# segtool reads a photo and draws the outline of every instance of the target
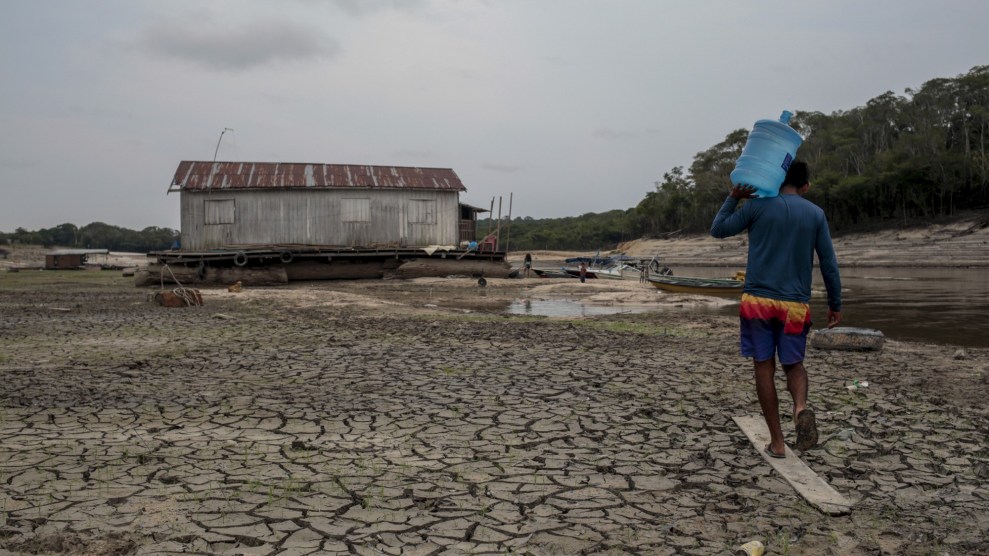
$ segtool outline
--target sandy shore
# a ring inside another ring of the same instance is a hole
[[[983,215],[957,219],[953,222],[907,229],[840,235],[833,240],[841,267],[989,267],[989,220]],[[643,239],[627,242],[614,251],[602,254],[617,254],[623,252],[629,256],[650,258],[657,257],[667,266],[722,266],[740,268],[745,266],[747,251],[747,236],[741,236],[720,240],[703,234],[663,239]],[[565,252],[537,251],[533,253],[535,265],[554,263],[565,258],[592,255],[587,252]],[[518,252],[510,255],[517,267],[526,253]]]
[[[766,542],[771,554],[988,554],[989,409],[989,352],[890,341],[880,353],[810,351],[811,402],[820,415],[821,445],[800,457],[856,505],[848,516],[825,517],[809,506],[769,467],[732,422],[731,415],[758,413],[747,362],[738,356],[735,319],[683,310],[667,298],[669,311],[576,319],[506,316],[503,309],[518,297],[568,294],[617,302],[639,285],[612,286],[530,280],[491,280],[483,290],[472,280],[325,282],[235,293],[208,289],[204,308],[166,309],[148,302],[149,293],[113,272],[3,272],[0,283],[0,550],[28,554],[504,554],[721,554],[752,538]],[[867,389],[846,389],[855,380],[868,380]]]

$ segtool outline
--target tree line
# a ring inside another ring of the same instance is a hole
[[[95,249],[107,249],[112,251],[135,252],[146,252],[170,248],[179,238],[179,231],[170,228],[148,227],[138,231],[128,229],[99,222],[95,222],[82,227],[67,223],[51,228],[44,228],[34,231],[18,228],[12,233],[0,233],[0,244],[9,243],[55,247]]]
[[[901,95],[889,91],[868,101],[865,106],[825,114],[813,111],[796,111],[791,124],[805,139],[796,156],[810,164],[812,186],[806,198],[824,208],[834,231],[871,227],[879,228],[956,214],[960,211],[989,208],[989,66],[978,66],[955,78],[935,78]],[[747,128],[729,132],[723,141],[695,155],[689,167],[678,166],[668,170],[636,207],[568,218],[545,219],[517,218],[502,224],[502,246],[507,232],[511,250],[561,249],[589,250],[614,248],[620,241],[641,237],[662,237],[678,233],[705,233],[730,187],[729,175],[748,138]],[[489,229],[487,219],[478,224],[479,232]]]

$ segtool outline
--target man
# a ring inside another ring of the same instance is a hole
[[[753,358],[757,396],[771,436],[771,443],[764,448],[769,456],[785,458],[785,445],[779,417],[777,393],[774,380],[777,355],[785,373],[788,391],[792,397],[797,436],[795,447],[802,451],[817,445],[817,431],[814,411],[807,407],[808,379],[804,364],[807,335],[812,324],[809,305],[814,255],[816,251],[828,298],[827,327],[832,328],[841,322],[841,286],[838,266],[825,215],[819,207],[802,198],[810,187],[808,165],[802,161],[793,161],[776,198],[756,198],[753,187],[745,185],[734,186],[712,223],[711,236],[724,238],[749,230],[748,260],[740,310],[740,343],[742,356]],[[751,199],[737,212],[736,207],[741,199]]]

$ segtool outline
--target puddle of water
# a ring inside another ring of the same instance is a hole
[[[619,314],[640,313],[658,311],[659,307],[637,306],[626,305],[614,306],[588,305],[572,299],[542,300],[519,299],[512,302],[507,309],[507,314],[555,317],[584,317]]]

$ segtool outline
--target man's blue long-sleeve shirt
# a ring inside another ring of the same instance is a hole
[[[738,200],[729,196],[714,219],[710,234],[717,238],[725,238],[749,230],[749,249],[744,292],[761,297],[806,303],[810,300],[814,253],[816,252],[827,292],[829,308],[834,311],[841,311],[841,285],[838,265],[825,215],[819,207],[795,194],[781,194],[775,197],[750,199],[737,213]]]

